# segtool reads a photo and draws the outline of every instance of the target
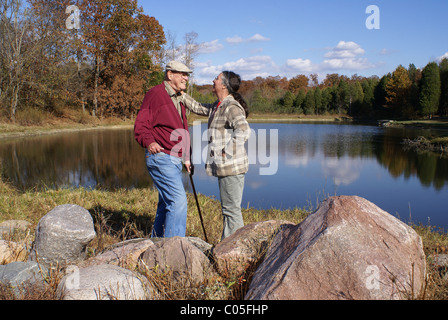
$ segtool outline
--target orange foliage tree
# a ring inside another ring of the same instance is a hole
[[[163,29],[156,19],[143,13],[143,9],[138,4],[136,0],[82,0],[79,5],[81,13],[81,24],[82,44],[86,54],[86,59],[92,63],[92,69],[89,85],[93,110],[92,114],[101,116],[112,115],[121,116],[125,118],[134,116],[137,112],[148,86],[149,75],[155,71],[159,71],[160,50],[165,41]]]

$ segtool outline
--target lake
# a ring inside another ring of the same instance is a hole
[[[440,135],[438,131],[406,128],[387,128],[363,125],[328,123],[251,123],[253,134],[247,146],[251,164],[247,177],[242,205],[261,209],[303,207],[315,209],[320,201],[333,195],[357,195],[367,199],[403,221],[436,226],[448,231],[448,159],[434,154],[420,154],[405,149],[401,143],[404,138],[415,138],[419,136]],[[152,185],[144,160],[144,150],[134,141],[132,129],[107,129],[27,138],[1,139],[0,155],[3,178],[20,189],[77,187],[96,188],[111,190],[118,188],[146,188]],[[198,192],[219,199],[217,179],[206,175],[202,157],[207,143],[204,134],[206,124],[191,127],[196,167],[194,181]],[[192,191],[187,174],[183,180],[187,190]]]

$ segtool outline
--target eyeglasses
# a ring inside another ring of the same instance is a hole
[[[188,77],[190,76],[189,73],[184,72],[172,71],[170,71],[174,74],[176,74],[181,76],[182,77]]]

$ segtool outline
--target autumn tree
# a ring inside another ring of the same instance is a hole
[[[289,80],[289,83],[288,90],[295,94],[297,94],[301,88],[307,88],[309,83],[309,79],[307,76],[303,75],[298,75]]]
[[[422,72],[422,78],[420,84],[420,100],[421,111],[422,115],[428,116],[431,118],[438,110],[441,91],[440,73],[438,65],[434,62],[429,62],[425,67]]]
[[[29,74],[29,80],[26,85],[25,99],[29,101],[28,104],[52,113],[56,115],[61,116],[66,105],[72,103],[76,103],[79,83],[76,61],[76,48],[78,39],[76,35],[76,30],[68,30],[66,21],[69,17],[65,10],[70,6],[70,0],[55,0],[51,1],[41,0],[29,0],[29,7],[32,13],[32,31],[34,39],[40,39],[37,50],[33,55],[33,62],[28,70]]]
[[[341,80],[341,76],[338,74],[335,73],[331,74],[327,74],[326,78],[323,81],[323,86],[328,87],[333,87],[338,85],[340,80]]]
[[[17,110],[21,107],[20,102],[25,109],[31,107],[53,112],[65,104],[70,95],[68,89],[69,77],[66,71],[69,66],[70,50],[70,39],[65,26],[65,11],[68,1],[58,0],[51,1],[37,0],[29,0],[27,5],[17,0],[7,0],[0,3],[0,59],[1,79],[0,98],[3,106],[7,106],[10,119],[14,120]]]
[[[409,101],[409,95],[411,84],[407,70],[403,66],[399,65],[393,73],[391,78],[388,82],[386,86],[386,90],[387,94],[386,101],[388,105],[393,111],[395,115],[400,116],[402,115],[402,110],[408,105]]]
[[[0,82],[1,86],[0,91],[0,103],[5,109],[10,119],[14,121],[18,105],[20,92],[28,76],[26,69],[31,65],[33,52],[31,48],[32,44],[29,35],[31,31],[31,16],[29,10],[23,7],[19,0],[8,0],[0,2],[0,59],[1,77]]]
[[[114,114],[127,117],[136,113],[147,88],[147,81],[151,72],[156,70],[160,67],[153,61],[158,61],[161,47],[165,42],[163,29],[155,18],[145,15],[142,8],[138,7],[137,0],[84,0],[80,2],[83,44],[87,53],[87,58],[92,64],[92,79],[91,83],[93,108],[92,115],[96,115],[100,110],[101,115]]]

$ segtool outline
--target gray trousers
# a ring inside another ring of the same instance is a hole
[[[222,240],[231,235],[244,225],[241,209],[241,205],[243,193],[245,177],[245,173],[240,175],[234,176],[218,177],[221,201],[223,220],[223,227]]]

